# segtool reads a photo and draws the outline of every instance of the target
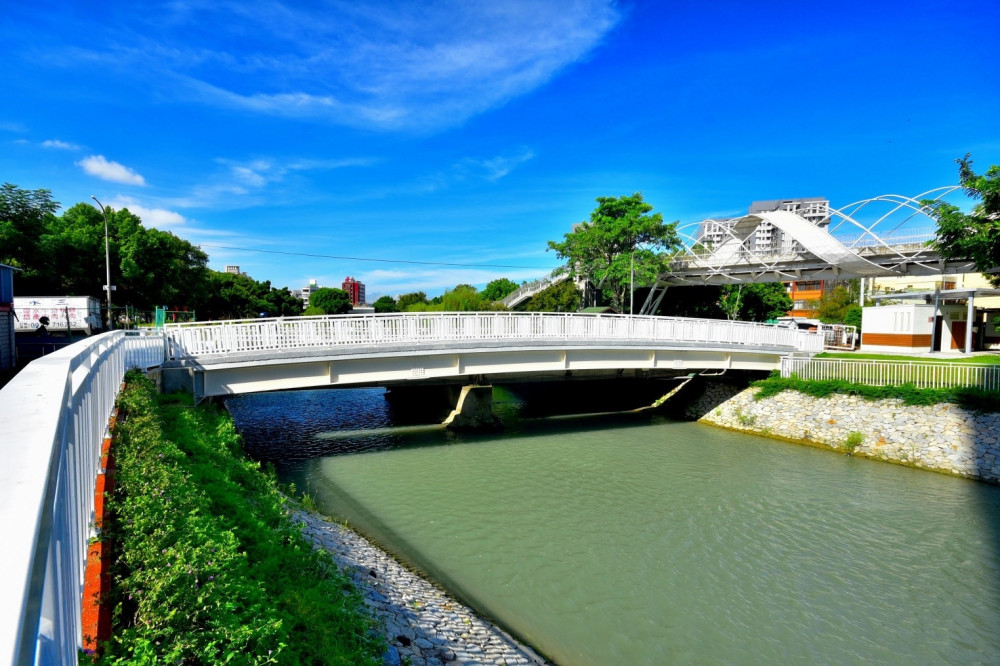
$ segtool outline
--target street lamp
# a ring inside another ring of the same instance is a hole
[[[108,313],[108,326],[109,330],[113,329],[113,323],[111,297],[110,262],[109,247],[108,221],[105,207],[95,196],[91,195],[91,197],[101,208],[104,220],[105,240],[106,264],[106,282],[105,287],[107,299]]]

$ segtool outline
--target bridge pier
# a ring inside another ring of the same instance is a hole
[[[466,430],[495,429],[500,427],[499,419],[492,413],[492,385],[467,385],[462,387],[456,407],[443,423],[447,428],[455,430]]]

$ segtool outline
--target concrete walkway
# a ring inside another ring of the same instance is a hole
[[[375,615],[384,625],[389,645],[385,664],[411,664],[415,666],[440,666],[446,663],[469,665],[545,665],[545,661],[530,649],[520,644],[500,628],[476,615],[473,611],[451,598],[427,581],[405,568],[390,556],[350,529],[328,521],[317,514],[297,509],[292,514],[292,519],[304,525],[303,534],[317,546],[327,550],[339,566],[351,577]]]

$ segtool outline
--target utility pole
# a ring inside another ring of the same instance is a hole
[[[112,312],[111,291],[112,289],[110,277],[109,233],[108,230],[108,220],[105,206],[93,195],[90,196],[101,208],[104,220],[105,240],[106,266],[106,283],[104,287],[106,291],[108,314],[108,329],[111,330],[114,328]]]

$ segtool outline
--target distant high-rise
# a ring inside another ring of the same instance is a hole
[[[310,294],[318,288],[316,279],[310,279],[309,284],[300,290],[300,296],[303,302],[303,310],[309,307]]]
[[[231,274],[240,274],[240,265],[225,265],[225,272]]]
[[[365,304],[365,284],[352,278],[354,277],[347,276],[342,284],[342,288],[349,296],[352,306],[360,306]]]
[[[829,201],[821,197],[802,198],[756,201],[749,206],[748,215],[767,212],[784,211],[793,213],[821,228],[829,226]],[[795,241],[778,230],[769,222],[765,220],[754,228],[751,242],[748,248],[759,254],[777,254],[795,251]],[[739,217],[704,221],[701,226],[698,240],[705,245],[717,246],[723,242],[739,220],[744,218]]]

